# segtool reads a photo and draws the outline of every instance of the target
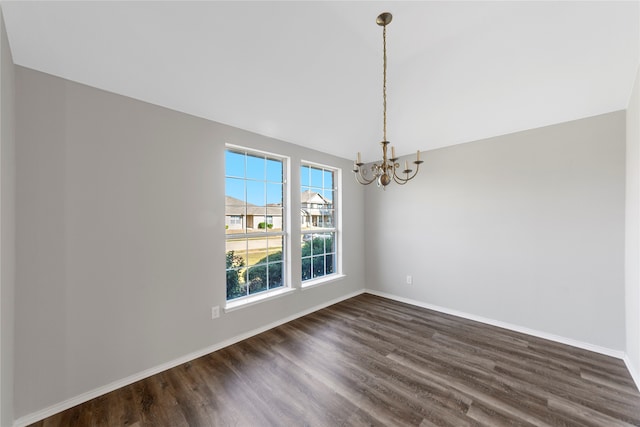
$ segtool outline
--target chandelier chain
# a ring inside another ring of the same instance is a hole
[[[387,65],[386,42],[386,24],[383,27],[383,140],[387,142],[387,100],[386,91],[387,69]]]

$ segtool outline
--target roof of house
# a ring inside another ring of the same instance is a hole
[[[226,196],[225,201],[225,214],[237,216],[240,215],[251,215],[258,216],[262,215],[273,216],[282,216],[282,204],[268,204],[265,206],[259,206],[247,203],[245,208],[245,201],[229,196]]]
[[[318,193],[310,190],[302,191],[301,198],[301,203],[308,203],[319,204],[330,205],[333,203]]]

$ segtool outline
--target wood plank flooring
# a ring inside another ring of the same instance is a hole
[[[363,294],[296,320],[226,348],[115,391],[41,421],[33,426],[310,426],[520,426],[640,426],[640,397],[624,364],[621,360],[510,331],[470,321],[367,294]]]

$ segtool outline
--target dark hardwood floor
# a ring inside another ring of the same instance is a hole
[[[363,294],[296,320],[226,348],[115,391],[34,424],[40,426],[335,426],[349,425],[476,426],[617,426],[640,425],[640,396],[621,360],[510,331],[466,320],[367,294]]]

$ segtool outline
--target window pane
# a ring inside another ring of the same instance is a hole
[[[247,274],[247,281],[248,293],[252,294],[260,292],[267,290],[268,283],[267,272],[267,265],[259,265],[261,266],[252,267],[248,269]]]
[[[283,183],[283,165],[281,161],[272,159],[267,159],[267,178],[266,176],[267,181],[275,183]]]
[[[314,256],[313,259],[313,278],[317,277],[322,276],[325,274],[325,270],[324,266],[325,258],[324,256]]]
[[[264,237],[265,238],[253,238],[247,239],[247,246],[248,248],[247,252],[248,266],[253,266],[257,264],[267,264],[268,246],[268,238]]]
[[[245,176],[245,155],[242,153],[235,152],[228,150],[225,153],[225,165],[226,175],[235,177],[244,178]]]
[[[335,252],[335,233],[327,233],[325,240],[325,251],[326,253]]]
[[[245,231],[245,216],[244,185],[244,180],[233,178],[226,178],[225,221],[225,229],[227,234],[233,234]]]
[[[333,207],[334,192],[330,190],[328,190],[324,189],[322,195],[326,202],[328,207]]]
[[[227,300],[229,300],[244,296],[246,295],[246,286],[244,285],[243,270],[239,269],[226,269],[226,276]]]
[[[283,230],[283,209],[278,207],[267,206],[266,208],[267,214],[265,218],[265,222],[264,231],[272,231],[274,232]]]
[[[313,251],[312,240],[312,235],[310,234],[303,234],[302,241],[302,257],[304,257],[311,256]]]
[[[301,180],[301,186],[306,187],[310,186],[310,167],[308,166],[301,166],[300,178]]]
[[[228,256],[231,252],[231,256],[233,257],[233,266],[227,266],[227,268],[233,267],[234,268],[239,267],[243,267],[247,265],[247,243],[246,239],[228,239],[226,242],[226,252]]]
[[[324,173],[324,179],[323,188],[328,189],[333,189],[333,173],[334,172],[325,170]]]
[[[326,256],[326,274],[330,274],[334,273],[333,258],[334,258],[333,254],[330,254]]]
[[[226,205],[245,205],[245,180],[241,179],[233,178],[226,178],[225,183]]]
[[[266,206],[265,181],[246,181],[247,193],[247,204],[255,206]]]
[[[302,261],[302,280],[308,280],[312,278],[311,267],[311,258],[303,258]]]
[[[266,199],[266,203],[270,205],[276,204],[282,206],[283,202],[283,184],[266,183],[266,190],[267,194]]]
[[[315,168],[311,167],[311,182],[310,184],[312,187],[321,188],[323,187],[323,175],[322,170]]]
[[[243,239],[239,240],[227,240],[226,245],[226,276],[227,296],[228,300],[246,295],[246,291],[244,277],[244,271],[247,264],[247,259],[246,240]]]
[[[258,157],[250,155],[247,155],[247,166],[246,175],[247,179],[265,180],[266,176],[266,161],[264,157]]]
[[[268,284],[268,288],[271,289],[277,288],[283,286],[283,282],[282,278],[284,274],[284,264],[281,262],[277,262],[272,264],[270,262],[269,267]]]
[[[278,261],[282,261],[283,257],[283,237],[279,236],[274,236],[269,238],[268,243],[268,249],[267,254],[269,263],[277,262]]]

